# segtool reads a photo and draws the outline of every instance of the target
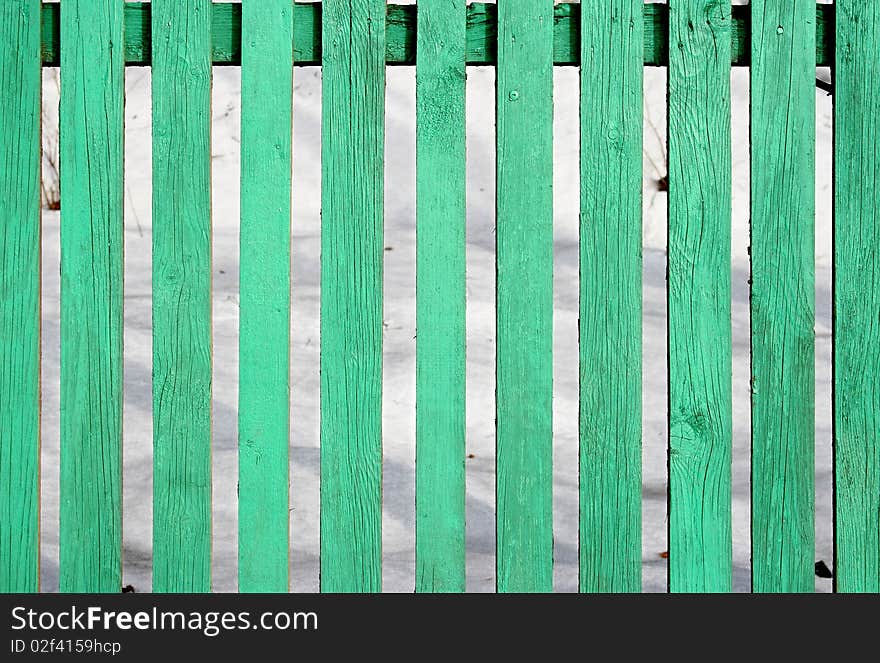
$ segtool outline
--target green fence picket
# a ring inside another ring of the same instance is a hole
[[[122,5],[114,0],[72,0],[65,3],[61,25],[62,61],[59,141],[61,190],[61,437],[59,569],[62,592],[119,592],[121,587],[122,521],[122,430],[123,238],[123,139],[124,63],[121,50],[111,46],[122,41]]]
[[[240,283],[239,384],[239,591],[287,592],[289,584],[289,419],[290,315],[291,152],[293,63],[293,10],[290,0],[244,0],[242,69]]]
[[[669,588],[675,592],[730,591],[732,583],[731,510],[731,367],[731,252],[730,5],[712,0],[670,0],[668,96],[669,219],[668,258],[669,408]]]
[[[642,229],[643,1],[631,0],[617,4],[595,2],[582,5],[581,131],[580,302],[579,331],[580,359],[580,591],[614,591],[637,592],[641,590],[641,493]]]
[[[418,50],[416,76],[417,125],[416,130],[417,186],[416,345],[416,590],[427,592],[465,590],[465,100],[465,0],[423,0],[418,5]]]
[[[153,590],[159,592],[203,592],[211,590],[211,381],[212,377],[211,298],[211,2],[207,0],[153,0],[152,7],[153,229],[153,433],[154,446],[153,563]]]
[[[385,3],[379,0],[327,0],[323,1],[322,138],[321,311],[321,490],[321,590],[329,592],[372,592],[381,590],[382,460],[383,212],[383,178],[385,66]]]
[[[815,251],[815,7],[811,0],[752,0],[751,125],[751,268],[752,536],[752,588],[759,592],[813,592],[815,587],[814,557],[815,547],[814,499],[815,356],[814,347],[815,301],[814,257]]]
[[[0,466],[0,593],[37,592],[39,587],[39,567],[40,365],[40,141],[41,93],[39,0],[8,0],[0,4],[0,176],[0,336]]]
[[[503,592],[551,591],[553,570],[552,461],[553,202],[552,189],[553,151],[553,0],[502,0],[498,8],[498,61],[496,85],[497,169],[496,198],[497,345],[496,356],[496,465],[497,590]]]
[[[880,287],[877,276],[880,265],[880,196],[877,146],[880,141],[880,100],[875,92],[880,79],[880,4],[874,0],[837,0],[836,55],[834,75],[834,140],[833,355],[835,530],[835,588],[842,592],[880,592],[880,401],[880,387],[876,384],[880,371]]]

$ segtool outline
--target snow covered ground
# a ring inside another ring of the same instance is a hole
[[[413,591],[414,575],[414,387],[415,387],[414,69],[388,68],[386,125],[383,587],[386,591]],[[467,368],[467,587],[471,591],[494,591],[494,69],[470,68],[468,71]],[[293,293],[291,442],[291,557],[293,591],[316,591],[318,588],[318,398],[321,78],[319,68],[296,68],[293,169]],[[140,591],[151,589],[151,219],[150,69],[127,69],[125,222],[124,582]],[[213,581],[215,591],[236,591],[236,477],[240,76],[237,68],[214,69],[213,150],[214,470]],[[577,294],[579,184],[578,184],[578,71],[574,68],[556,68],[555,81],[554,529],[556,591],[577,591]],[[658,192],[653,163],[663,170],[665,136],[665,69],[647,69],[644,186],[643,586],[645,591],[666,591],[666,193]],[[734,586],[737,591],[749,591],[748,70],[737,68],[732,74],[733,123]],[[817,91],[816,557],[830,563],[832,555],[831,440],[830,439],[831,98]],[[44,211],[42,569],[43,591],[58,591],[59,213]],[[46,71],[45,100],[51,118],[58,90]],[[831,581],[816,579],[818,591],[830,591]]]

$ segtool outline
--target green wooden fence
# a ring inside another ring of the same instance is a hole
[[[210,107],[211,65],[242,67],[241,298],[239,414],[239,586],[242,591],[288,591],[291,67],[323,66],[323,152],[321,300],[321,589],[327,591],[381,590],[383,171],[385,66],[417,67],[417,233],[416,590],[464,591],[465,293],[465,66],[497,67],[497,590],[546,592],[552,588],[552,161],[553,65],[581,67],[580,372],[580,590],[637,592],[641,587],[641,295],[642,67],[668,66],[669,590],[729,592],[732,584],[731,509],[731,66],[751,67],[752,582],[754,591],[812,591],[814,544],[814,273],[815,69],[831,65],[834,78],[833,424],[835,495],[835,589],[880,592],[880,96],[880,1],[755,0],[737,8],[716,0],[670,0],[667,7],[634,0],[595,0],[554,6],[553,0],[502,0],[496,5],[437,0],[387,7],[382,0],[326,0],[321,4],[294,4],[288,0],[122,2],[118,0],[4,0],[0,5],[0,592],[39,590],[40,306],[40,66],[60,66],[62,190],[60,584],[62,591],[116,592],[121,582],[123,67],[152,66],[153,142],[154,591],[208,591],[211,586],[211,310]]]

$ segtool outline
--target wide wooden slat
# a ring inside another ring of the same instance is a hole
[[[752,549],[752,585],[757,592],[812,592],[815,588],[814,556],[815,548],[814,495],[815,362],[814,341],[815,307],[814,253],[815,171],[815,15],[812,0],[752,0],[751,133],[751,255]]]
[[[465,0],[424,0],[419,4],[418,59],[416,75],[417,126],[416,131],[417,264],[416,271],[417,374],[416,395],[416,590],[427,592],[465,591],[465,129]]]
[[[497,25],[496,4],[470,3],[467,8],[466,62],[471,65],[492,64],[496,63]],[[241,64],[241,4],[216,2],[212,7],[212,56],[214,64],[220,66],[235,66]],[[412,65],[416,63],[416,36],[417,13],[414,5],[388,5],[386,62],[390,65]],[[321,22],[319,1],[295,4],[294,21],[295,66],[314,66],[321,64]],[[580,6],[576,3],[560,3],[554,7],[554,61],[556,65],[571,66],[580,64]],[[125,3],[125,61],[131,65],[148,65],[151,60],[151,24],[149,3]],[[667,31],[668,15],[666,4],[645,4],[644,9],[644,63],[649,66],[667,66]],[[733,6],[731,29],[731,59],[734,66],[747,66],[750,60],[749,25],[749,7],[744,5]],[[815,8],[817,24],[816,62],[820,66],[829,66],[833,55],[834,7],[830,4],[817,4]],[[58,27],[59,3],[43,4],[43,31],[42,50],[44,66],[57,66],[59,54]]]
[[[8,0],[0,4],[0,168],[0,343],[0,507],[0,593],[35,592],[39,586],[39,518],[40,394],[40,112],[41,92],[39,12],[39,0]]]
[[[835,588],[842,592],[880,592],[880,380],[880,281],[880,160],[880,99],[876,93],[880,78],[880,3],[875,0],[838,0],[834,100],[834,265],[833,366],[835,478]]]
[[[381,590],[382,459],[383,201],[384,95],[385,91],[384,30],[385,3],[380,0],[327,0],[323,3],[322,132],[321,329],[321,590],[329,592],[369,592]]]
[[[641,388],[642,169],[643,5],[641,0],[585,3],[582,18],[581,123],[580,311],[579,322],[580,362],[580,591],[612,591],[635,592],[641,591]]]
[[[209,0],[153,0],[152,33],[153,206],[153,433],[154,439],[153,590],[159,592],[202,592],[210,590],[211,542],[211,172],[210,160],[211,86],[211,4]]]
[[[553,293],[553,207],[552,184],[553,154],[553,67],[552,52],[553,0],[503,0],[499,6],[499,37],[496,88],[497,130],[496,247],[497,256],[496,447],[497,590],[505,592],[551,591],[553,570],[552,481],[552,335]]]
[[[670,60],[668,78],[669,235],[668,242],[669,420],[669,587],[674,592],[730,591],[732,583],[731,510],[731,245],[730,6],[713,0],[670,0]]]
[[[293,9],[289,0],[243,0],[243,41],[242,70],[240,281],[239,404],[239,591],[288,592],[289,504],[289,436],[291,161],[293,57]]]
[[[73,0],[65,2],[61,28],[62,47],[60,120],[61,230],[61,438],[59,567],[62,592],[119,592],[121,587],[121,503],[123,271],[123,139],[124,63],[121,50],[112,46],[122,43],[122,5],[114,0]]]

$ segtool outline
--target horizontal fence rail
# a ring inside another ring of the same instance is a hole
[[[62,592],[117,592],[122,582],[123,233],[125,66],[152,67],[152,207],[153,591],[204,592],[212,588],[212,227],[212,65],[242,66],[238,438],[238,588],[246,593],[290,590],[290,463],[292,187],[293,66],[321,66],[320,391],[320,590],[371,593],[382,590],[385,84],[388,64],[416,66],[415,590],[420,592],[465,591],[466,314],[466,65],[495,65],[495,326],[495,558],[497,591],[540,592],[553,590],[554,66],[579,66],[580,214],[578,221],[578,585],[581,592],[639,591],[642,583],[643,201],[643,66],[668,66],[668,232],[667,255],[669,591],[729,592],[733,587],[733,422],[731,66],[750,66],[750,225],[751,583],[758,592],[807,592],[815,589],[816,66],[834,66],[833,391],[835,590],[880,592],[880,202],[876,156],[880,150],[880,0],[838,0],[835,6],[803,0],[759,0],[737,7],[711,0],[670,0],[668,6],[633,0],[554,5],[553,0],[501,0],[499,5],[430,0],[403,7],[378,0],[245,0],[239,4],[192,0],[65,0],[64,5],[4,0],[0,13],[0,591],[37,592],[40,573],[40,66],[60,66],[61,250],[59,579]]]
[[[495,4],[473,3],[466,7],[465,62],[469,65],[494,65],[497,61],[498,10]],[[237,66],[241,64],[242,4],[214,3],[211,9],[212,63],[218,66]],[[388,5],[386,11],[386,65],[415,65],[417,41],[417,5]],[[294,66],[315,66],[321,64],[321,3],[295,3],[293,20]],[[553,8],[553,63],[558,66],[577,66],[580,62],[580,4],[563,2]],[[151,8],[149,3],[125,3],[125,63],[130,66],[148,66],[151,62]],[[644,4],[644,64],[650,66],[666,66],[668,62],[668,6],[659,4]],[[749,6],[733,6],[729,29],[731,62],[735,66],[748,66],[751,60],[749,24]],[[44,66],[58,66],[60,49],[60,10],[58,4],[44,4],[42,11],[42,57]],[[830,66],[833,54],[833,5],[816,4],[816,65]]]

